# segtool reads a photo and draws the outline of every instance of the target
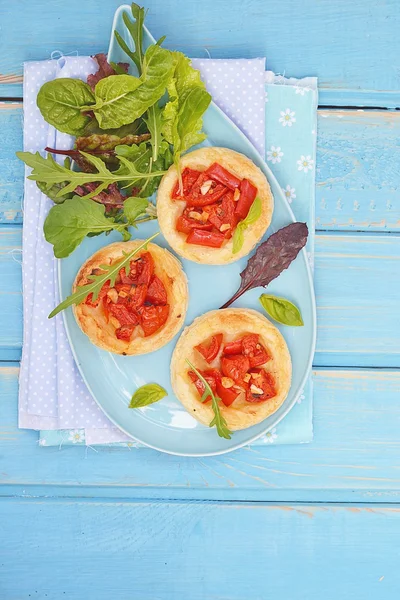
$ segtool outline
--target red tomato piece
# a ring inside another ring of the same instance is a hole
[[[102,287],[96,300],[94,301],[92,300],[93,296],[92,292],[86,297],[85,304],[86,304],[93,307],[97,307],[99,305],[100,301],[104,299],[106,295],[110,288],[110,283],[108,280]]]
[[[203,356],[205,360],[209,363],[213,362],[219,353],[223,338],[223,334],[218,334],[212,337],[210,342],[208,345],[202,344],[195,346],[195,349]]]
[[[179,186],[179,180],[176,184],[172,193],[172,199],[182,199],[189,194],[194,184],[197,180],[201,172],[190,168],[185,168],[182,174],[183,194],[180,193]]]
[[[234,190],[240,186],[241,180],[226,169],[217,163],[213,163],[206,171],[207,177],[216,181],[233,190]]]
[[[222,199],[221,203],[212,206],[210,213],[209,220],[217,229],[222,231],[226,237],[230,237],[238,221],[237,216],[235,213],[235,203],[233,199],[233,194],[230,190]]]
[[[143,306],[138,310],[140,318],[140,323],[143,329],[145,337],[147,337],[151,335],[160,329],[164,325],[168,318],[169,312],[169,304],[162,306]]]
[[[203,172],[199,176],[190,193],[186,198],[188,206],[197,207],[210,205],[219,200],[229,189],[225,186],[212,181],[207,193],[202,193],[202,185],[211,179]]]
[[[145,284],[139,284],[132,287],[129,295],[126,299],[126,303],[129,309],[137,309],[143,305],[145,301],[147,296],[148,286]]]
[[[216,393],[217,383],[221,378],[221,375],[218,369],[208,369],[210,370],[198,371],[204,378],[207,382],[213,392]],[[205,391],[205,385],[197,375],[192,370],[187,373],[194,384],[201,398]],[[208,395],[204,402],[207,402],[211,400],[211,396]]]
[[[117,338],[117,339],[126,340],[130,340],[132,334],[134,330],[134,326],[129,325],[125,325],[121,327],[117,329],[116,328],[115,334]]]
[[[270,399],[276,395],[276,391],[274,379],[271,373],[267,372],[263,369],[255,369],[250,370],[251,378],[248,388],[246,392],[246,401],[253,403],[263,402]]]
[[[183,214],[178,217],[176,224],[177,231],[182,233],[189,234],[193,228],[200,230],[210,231],[213,227],[212,223],[207,222],[203,223],[195,219],[189,217],[185,214]]]
[[[224,388],[221,381],[217,381],[217,385],[216,390],[217,395],[221,400],[225,406],[229,407],[237,398],[240,392],[232,387],[233,388]]]
[[[244,336],[242,340],[242,351],[243,355],[248,357],[250,362],[250,367],[256,367],[260,366],[264,364],[271,359],[271,357],[263,346],[259,342],[259,336],[256,334],[249,334],[251,335]]]
[[[152,255],[148,252],[146,252],[141,255],[139,259],[135,261],[138,275],[137,280],[137,284],[144,284],[149,285],[151,279],[154,273],[154,261]]]
[[[128,276],[124,267],[119,272],[118,278],[122,284],[129,285],[133,285],[135,282],[136,268],[136,266],[133,274],[132,272],[132,268],[131,268]],[[134,262],[132,261],[131,265]]]
[[[221,362],[221,370],[224,376],[228,377],[232,379],[239,385],[244,385],[244,377],[251,366],[248,358],[244,356],[240,355],[232,355],[228,357],[222,357]]]
[[[154,274],[149,285],[147,292],[146,301],[154,305],[163,305],[167,304],[167,294],[166,289],[162,281]]]
[[[139,323],[139,319],[137,313],[128,309],[125,305],[118,303],[110,303],[108,306],[109,311],[119,322],[121,326],[127,325],[131,325],[135,326]]]
[[[221,233],[217,232],[204,231],[197,229],[193,229],[186,238],[186,242],[190,244],[194,244],[216,248],[220,248],[225,240],[225,236]]]
[[[258,189],[246,179],[243,179],[240,186],[240,195],[239,199],[236,204],[235,214],[241,219],[245,219],[256,197]]]
[[[224,347],[223,353],[226,355],[232,355],[241,354],[242,352],[242,339],[240,339],[235,341],[227,343]]]

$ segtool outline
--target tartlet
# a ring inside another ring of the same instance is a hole
[[[214,415],[211,401],[202,402],[201,397],[205,387],[185,360],[187,359],[195,367],[211,386],[216,395],[221,412],[230,430],[241,430],[261,422],[276,411],[283,403],[290,389],[292,368],[290,354],[284,338],[279,331],[270,321],[254,309],[228,309],[211,311],[199,317],[183,331],[176,345],[171,362],[171,378],[174,391],[178,399],[192,416],[205,425],[210,425]]]
[[[74,315],[79,326],[96,346],[117,354],[130,355],[144,354],[157,350],[166,344],[177,334],[184,322],[188,301],[188,288],[186,276],[179,261],[167,250],[153,243],[149,243],[146,248],[133,257],[129,274],[121,269],[114,288],[104,285],[97,300],[93,302],[90,294],[84,302],[74,306]],[[83,264],[78,273],[72,290],[89,282],[88,276],[101,273],[100,265],[112,264],[143,243],[143,239],[134,241],[114,243],[100,249]]]
[[[177,169],[172,165],[162,179],[157,194],[157,210],[159,225],[164,236],[170,245],[180,256],[198,263],[218,265],[231,263],[250,253],[263,236],[271,221],[274,204],[273,198],[268,181],[259,168],[248,158],[242,154],[226,148],[212,147],[205,147],[187,154],[181,158],[180,166],[184,184],[184,189],[179,188]],[[243,244],[239,251],[233,252],[234,231],[238,223],[246,217],[251,204],[255,197],[259,197],[261,201],[261,213],[255,222],[249,225],[244,232]],[[201,238],[215,247],[202,245]],[[214,245],[221,243],[220,248]],[[197,234],[192,234],[195,229]]]

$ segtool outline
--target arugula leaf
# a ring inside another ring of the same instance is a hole
[[[143,27],[145,15],[145,9],[141,7],[136,3],[132,3],[131,8],[131,12],[134,20],[133,22],[125,11],[123,14],[123,21],[133,40],[134,44],[134,50],[132,51],[128,46],[120,34],[116,30],[114,33],[118,43],[124,52],[129,56],[136,66],[140,75],[142,73],[143,63],[143,52],[142,48],[143,42]]]
[[[140,408],[157,402],[163,398],[167,396],[167,392],[163,387],[156,383],[151,384],[146,384],[138,388],[133,395],[129,404],[129,408]]]
[[[147,115],[144,119],[151,135],[150,142],[152,149],[152,155],[153,161],[157,161],[159,155],[160,149],[161,144],[163,139],[161,130],[162,126],[162,111],[158,103],[156,103],[147,110]]]
[[[93,93],[89,85],[79,79],[67,78],[60,78],[45,83],[40,89],[37,98],[37,105],[44,119],[60,131],[72,135],[80,135],[84,130],[90,119],[90,117],[81,113],[83,107],[91,110],[89,105],[94,104],[95,100]]]
[[[285,298],[279,297],[269,294],[262,294],[259,299],[262,306],[269,315],[276,321],[285,325],[294,326],[303,326],[304,324],[300,311],[297,306]]]
[[[127,198],[124,203],[123,208],[123,213],[127,220],[129,225],[135,226],[135,222],[139,216],[146,214],[146,210],[148,207],[149,203],[147,199],[132,196]]]
[[[152,173],[164,173],[170,166],[169,156],[170,152],[168,143],[164,139],[160,144],[158,160],[154,162],[152,159],[152,151],[145,143],[138,146],[129,146],[123,145],[115,147],[116,155],[123,156],[132,162],[137,170],[148,175]],[[142,196],[144,194],[148,197],[152,195],[158,186],[161,175],[157,175],[154,177],[135,181],[134,187],[139,188],[139,192],[134,194]]]
[[[149,179],[162,176],[165,171],[155,171],[142,173],[136,168],[135,164],[121,155],[117,155],[121,166],[115,171],[111,172],[100,158],[89,154],[85,152],[81,152],[82,156],[97,169],[96,173],[75,172],[59,164],[49,155],[45,159],[37,152],[34,154],[27,152],[16,152],[17,156],[24,162],[33,169],[28,178],[35,181],[39,181],[48,184],[67,183],[55,197],[59,197],[74,191],[77,186],[83,186],[88,183],[97,182],[97,187],[83,198],[90,198],[101,192],[112,183],[124,183],[126,187],[144,179]]]
[[[64,258],[71,254],[89,233],[93,234],[97,234],[109,231],[115,229],[121,232],[126,231],[126,224],[116,223],[112,219],[105,216],[105,207],[101,204],[95,202],[75,195],[72,199],[67,199],[64,203],[53,206],[50,210],[44,222],[44,235],[46,240],[53,245],[54,255],[58,258]]]
[[[93,294],[92,298],[95,301],[98,297],[102,287],[109,280],[111,288],[115,286],[116,279],[121,269],[124,268],[127,275],[129,275],[130,269],[130,262],[133,257],[147,247],[152,240],[159,235],[159,231],[129,253],[123,253],[123,257],[119,260],[110,265],[100,265],[103,273],[99,275],[92,275],[88,276],[90,282],[82,286],[78,286],[75,292],[69,296],[54,309],[50,314],[48,318],[52,318],[57,314],[70,306],[79,304],[84,301],[89,294]]]
[[[244,232],[248,227],[249,225],[253,224],[260,218],[262,211],[262,202],[260,197],[256,197],[251,206],[249,210],[248,214],[245,219],[241,220],[238,224],[234,232],[233,239],[233,255],[240,251],[243,245],[244,241]]]
[[[174,63],[174,72],[173,77],[167,88],[169,99],[164,109],[162,133],[167,141],[174,146],[174,160],[179,172],[179,161],[180,155],[194,145],[199,143],[205,139],[205,134],[201,133],[202,125],[202,117],[211,102],[211,96],[207,91],[198,71],[191,66],[191,61],[183,54],[179,52],[172,52]]]
[[[43,193],[56,204],[60,204],[64,202],[68,198],[72,198],[73,194],[74,193],[70,193],[65,196],[59,196],[59,192],[66,186],[61,183],[53,184],[48,184],[41,182],[37,181],[36,184],[39,189]]]
[[[231,439],[231,434],[232,432],[228,429],[226,421],[220,411],[217,398],[206,380],[188,359],[186,359],[186,362],[205,386],[205,391],[201,399],[203,403],[210,395],[212,402],[212,408],[214,412],[214,417],[209,426],[210,427],[216,426],[217,431],[218,435],[226,439]]]
[[[96,103],[89,107],[84,107],[84,109],[93,111],[99,124],[102,129],[116,128],[131,123],[140,115],[133,115],[136,105],[135,90],[142,85],[142,80],[131,75],[123,74],[125,75],[111,75],[106,78],[100,80],[95,87],[95,95]]]

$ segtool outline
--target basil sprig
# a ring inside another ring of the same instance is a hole
[[[269,294],[262,294],[259,299],[260,303],[265,310],[273,319],[282,324],[292,326],[303,326],[304,324],[300,311],[297,306],[285,298],[279,297]]]
[[[260,218],[262,211],[262,202],[260,197],[256,197],[251,206],[247,215],[245,219],[241,220],[238,224],[235,230],[233,237],[233,248],[232,252],[235,254],[240,251],[243,245],[244,241],[244,232],[248,227],[256,222]]]
[[[191,369],[197,376],[205,386],[205,390],[201,398],[202,403],[210,396],[212,401],[212,408],[214,412],[214,419],[210,422],[209,427],[215,426],[217,430],[218,435],[226,439],[231,439],[231,431],[228,429],[226,421],[220,411],[217,398],[206,380],[188,359],[185,360]]]
[[[157,402],[166,396],[167,396],[167,391],[163,387],[156,383],[152,383],[150,384],[146,384],[140,387],[136,390],[132,396],[129,406],[129,408],[139,408],[150,405]]]

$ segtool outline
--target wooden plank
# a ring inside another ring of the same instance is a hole
[[[400,112],[381,111],[319,110],[318,135],[316,220],[318,230],[370,231],[400,231],[400,172],[398,168],[400,161],[400,149],[397,141],[400,136]],[[22,145],[21,126],[22,122],[21,105],[2,103],[0,107],[0,128],[4,132],[6,143],[0,159],[0,222],[22,222],[21,202],[23,193],[23,166],[14,154]]]
[[[194,6],[185,0],[152,0],[147,23],[154,36],[167,35],[167,47],[180,49],[192,56],[205,56],[209,53],[213,58],[267,56],[269,69],[294,76],[319,75],[322,86],[332,88],[379,90],[385,93],[398,90],[398,75],[395,67],[398,56],[397,35],[400,25],[400,16],[396,0],[339,2],[335,3],[307,1],[302,2],[300,11],[293,0],[280,4],[277,11],[275,0],[245,0],[232,0],[227,11],[223,3],[207,0]],[[110,0],[99,10],[96,0],[72,0],[63,4],[41,0],[33,3],[26,0],[21,3],[1,4],[0,9],[3,47],[7,50],[0,57],[0,73],[14,77],[21,74],[23,61],[45,59],[55,50],[66,53],[92,54],[107,49],[113,14],[121,0]],[[18,22],[18,36],[14,34]],[[243,28],[243,15],[247,24]],[[271,28],[271,15],[275,24]],[[24,18],[20,18],[22,9]]]
[[[312,444],[292,446],[274,445],[247,448],[222,457],[195,459],[169,456],[145,449],[63,447],[39,448],[37,432],[17,429],[17,386],[18,368],[15,363],[0,367],[0,495],[135,498],[208,500],[329,501],[400,502],[399,446],[400,410],[398,401],[400,390],[400,371],[379,370],[316,370],[314,374],[315,387],[314,418],[315,439]]]
[[[392,278],[398,272],[400,255],[400,235],[339,235],[333,234],[316,236],[315,275],[318,318],[317,351],[314,364],[321,366],[367,366],[400,367],[400,317],[398,309],[398,292],[397,281]],[[20,254],[21,231],[19,226],[0,227],[0,280],[4,282],[0,294],[0,348],[5,359],[15,358],[15,354],[7,356],[7,349],[13,350],[22,346],[22,329],[21,322],[22,312]]]
[[[272,598],[296,600],[335,600],[339,598],[392,600],[397,597],[400,584],[397,547],[400,530],[400,511],[399,507],[353,505],[347,506],[187,503],[70,502],[4,499],[0,503],[3,542],[0,549],[2,572],[0,589],[7,600],[34,597],[55,600],[75,598],[154,600],[261,600]]]

